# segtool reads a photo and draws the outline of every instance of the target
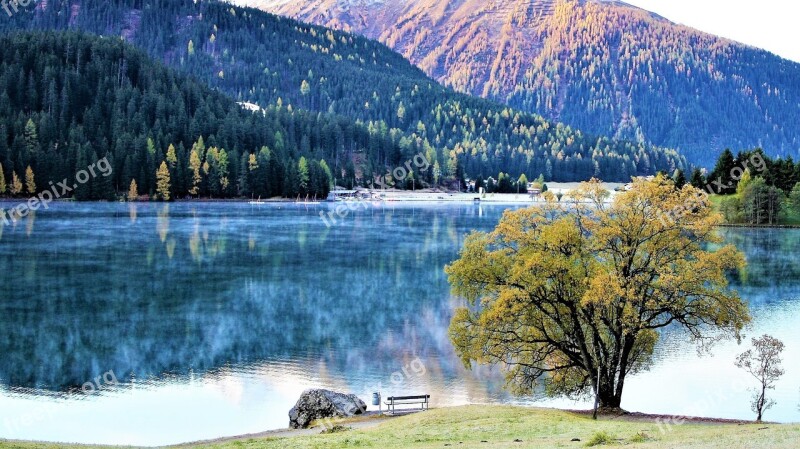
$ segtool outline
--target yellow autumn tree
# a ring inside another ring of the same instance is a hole
[[[3,168],[2,164],[0,164],[0,195],[4,195],[7,191],[7,186]]]
[[[130,201],[135,201],[137,200],[139,195],[138,191],[138,187],[135,179],[132,179],[129,189],[127,197],[129,202]]]
[[[496,229],[490,233],[473,233],[468,237],[457,261],[445,268],[454,293],[465,298],[470,306],[457,309],[450,327],[450,337],[464,364],[493,363],[504,365],[509,386],[517,393],[530,392],[539,384],[550,394],[574,397],[594,392],[602,408],[619,409],[627,376],[648,369],[660,329],[678,325],[703,346],[725,336],[740,339],[742,329],[750,320],[748,307],[728,285],[726,271],[744,267],[744,256],[730,244],[711,251],[722,242],[715,229],[722,220],[699,191],[689,185],[677,191],[672,181],[660,175],[655,181],[635,181],[632,190],[619,194],[610,204],[600,182],[585,183],[561,203],[548,191],[544,206],[506,212]],[[674,220],[661,219],[668,213]]]
[[[15,171],[12,171],[12,181],[10,187],[10,193],[12,196],[16,196],[20,194],[23,190],[23,186],[21,181],[19,177]]]
[[[188,192],[192,195],[198,195],[200,190],[200,183],[202,182],[201,167],[201,162],[200,157],[197,150],[193,149],[190,154],[189,167],[191,171],[192,175],[192,184]]]
[[[37,189],[36,188],[35,179],[33,171],[31,167],[27,166],[25,173],[25,180],[26,192],[30,195],[35,195]]]
[[[159,198],[164,201],[170,201],[171,197],[171,182],[169,170],[166,161],[162,161],[162,163],[156,173],[156,177],[157,181],[156,186],[156,192]]]

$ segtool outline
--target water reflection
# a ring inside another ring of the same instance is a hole
[[[328,230],[313,211],[288,206],[253,209],[242,205],[165,205],[153,204],[125,205],[128,220],[119,220],[120,204],[103,205],[61,205],[48,212],[33,240],[14,230],[6,235],[0,253],[3,334],[0,344],[0,378],[8,386],[58,391],[74,389],[101,372],[112,370],[122,379],[157,377],[170,373],[204,372],[227,364],[236,365],[317,352],[330,368],[349,372],[393,370],[398,354],[405,352],[424,357],[450,348],[444,330],[451,311],[442,265],[453,259],[466,225],[474,226],[469,209],[457,213],[398,208],[381,210],[379,215],[355,216]],[[456,369],[450,364],[441,370],[452,374]]]
[[[219,203],[163,204],[114,204],[55,204],[23,226],[0,228],[0,356],[0,420],[37,410],[44,403],[56,407],[46,424],[12,429],[0,425],[0,437],[142,444],[162,444],[286,426],[286,413],[303,387],[326,386],[367,396],[378,384],[384,393],[429,392],[439,404],[515,401],[502,391],[502,376],[492,369],[465,370],[455,356],[446,333],[454,305],[442,267],[454,259],[468,230],[493,228],[504,208],[497,206],[428,206],[376,205],[349,214],[328,228],[318,214],[331,206],[259,205]],[[734,283],[754,305],[758,331],[775,329],[800,342],[800,269],[794,259],[800,247],[799,231],[725,230],[726,239],[746,251],[750,269]],[[661,345],[653,372],[632,378],[624,406],[638,410],[670,413],[684,405],[671,399],[714,384],[701,373],[727,372],[736,346],[723,346],[717,359],[690,358],[680,335],[668,336]],[[112,369],[122,385],[89,398],[77,391],[83,383]],[[781,420],[795,420],[797,386],[784,383],[779,391],[787,408],[778,410]],[[418,358],[425,364],[425,375],[404,375],[401,384],[392,383],[392,376]],[[720,415],[736,401],[745,405],[734,413],[748,417],[744,398],[731,398],[707,414]],[[787,378],[800,374],[793,351],[787,357]],[[666,381],[677,389],[660,398]],[[694,378],[688,375],[694,366],[703,367]],[[73,429],[91,421],[82,434]]]

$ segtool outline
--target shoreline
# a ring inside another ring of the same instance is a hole
[[[479,409],[484,411],[487,415],[502,410],[512,410],[519,413],[535,415],[563,414],[592,423],[608,423],[647,424],[659,427],[705,426],[711,427],[744,426],[759,426],[763,429],[772,426],[779,428],[799,425],[794,423],[759,422],[748,420],[646,413],[622,411],[616,412],[599,412],[597,421],[591,420],[592,410],[566,409],[495,404],[471,404],[467,405],[433,408],[426,411],[417,410],[395,415],[383,415],[376,411],[370,411],[365,414],[348,418],[335,419],[334,424],[346,427],[348,432],[355,431],[370,430],[387,423],[408,417],[423,421],[431,413],[460,415],[464,411]],[[326,428],[315,421],[311,427],[304,429],[281,428],[252,433],[216,437],[171,444],[152,446],[113,445],[85,443],[71,443],[34,440],[7,440],[0,437],[0,449],[11,448],[69,447],[74,448],[87,448],[91,447],[106,448],[144,447],[187,448],[204,447],[230,444],[237,445],[243,442],[261,441],[266,442],[303,437],[325,437],[320,433]]]
[[[765,421],[759,422],[737,419],[659,414],[653,414],[623,411],[620,413],[598,412],[598,420],[616,420],[628,422],[649,422],[656,423],[679,419],[686,424],[709,425],[792,425],[792,423],[780,423]],[[191,445],[214,444],[256,438],[267,438],[271,437],[282,438],[312,435],[319,435],[322,427],[314,425],[306,429],[294,429],[288,428],[268,430],[261,432],[221,437],[175,444],[165,447],[179,448]],[[415,410],[407,413],[402,413],[394,416],[380,414],[376,411],[368,412],[364,415],[338,420],[334,423],[348,426],[355,430],[374,427],[385,422],[401,417],[424,412]],[[470,405],[431,408],[430,410],[439,410],[446,409],[453,410],[465,407],[477,406],[486,407],[511,407],[534,411],[564,412],[583,417],[591,417],[594,410],[564,409],[541,407],[529,407],[513,405],[493,404],[468,404]]]

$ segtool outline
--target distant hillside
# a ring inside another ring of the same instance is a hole
[[[238,8],[224,3],[183,0],[47,0],[30,11],[18,13],[6,21],[0,21],[0,29],[78,29],[110,36],[119,36],[145,50],[151,56],[222,91],[238,101],[331,113],[361,123],[376,137],[363,146],[342,146],[349,137],[340,129],[314,131],[337,136],[335,140],[310,135],[312,143],[300,141],[306,152],[334,152],[333,169],[348,170],[359,183],[370,184],[373,174],[383,173],[422,152],[429,160],[432,167],[416,176],[427,185],[465,177],[496,176],[502,171],[515,178],[524,172],[529,178],[543,174],[547,180],[562,181],[583,180],[595,176],[611,181],[627,181],[631,176],[684,167],[686,161],[674,152],[642,144],[618,142],[584,133],[493,102],[456,93],[439,85],[386,46],[364,38],[300,23],[252,9]]]
[[[226,96],[151,59],[141,51],[119,39],[72,32],[36,32],[0,36],[0,156],[5,182],[0,184],[0,193],[25,198],[67,180],[56,192],[59,196],[83,199],[113,199],[127,191],[134,179],[141,195],[157,193],[157,171],[164,163],[169,177],[167,185],[170,198],[203,197],[326,195],[334,176],[338,182],[351,185],[356,180],[353,166],[339,162],[339,150],[366,149],[369,158],[399,152],[399,145],[365,126],[340,117],[271,107],[259,114],[246,111]],[[110,177],[97,175],[84,184],[73,182],[78,172],[106,157],[112,169]],[[24,190],[15,192],[12,184],[16,176],[23,183]],[[30,166],[36,187],[31,187],[25,175]]]
[[[797,156],[800,142],[800,64],[784,60],[770,53],[677,25],[646,11],[615,1],[583,0],[369,0],[235,0],[305,21],[356,32],[382,41],[411,60],[432,77],[460,91],[499,100],[521,110],[538,113],[589,132],[680,149],[692,162],[710,165],[722,149],[762,146],[773,156]]]

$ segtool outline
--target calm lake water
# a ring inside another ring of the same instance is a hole
[[[158,445],[263,431],[288,426],[287,412],[305,388],[324,387],[359,394],[368,404],[373,390],[391,394],[430,393],[435,406],[475,403],[516,403],[588,409],[588,403],[530,397],[513,398],[503,391],[503,377],[494,369],[465,370],[455,356],[446,333],[457,299],[451,298],[443,266],[455,259],[467,232],[494,228],[506,206],[496,205],[371,205],[325,223],[318,214],[332,211],[332,205],[251,205],[239,203],[113,204],[59,204],[0,230],[0,438],[121,444]],[[750,267],[735,287],[750,301],[755,319],[749,336],[768,332],[788,343],[784,359],[786,373],[773,394],[779,403],[765,418],[787,422],[800,422],[800,230],[725,230],[725,237],[745,251]],[[633,411],[750,419],[747,376],[733,366],[734,355],[744,349],[727,342],[701,358],[680,332],[666,332],[651,370],[628,380],[622,407]]]

